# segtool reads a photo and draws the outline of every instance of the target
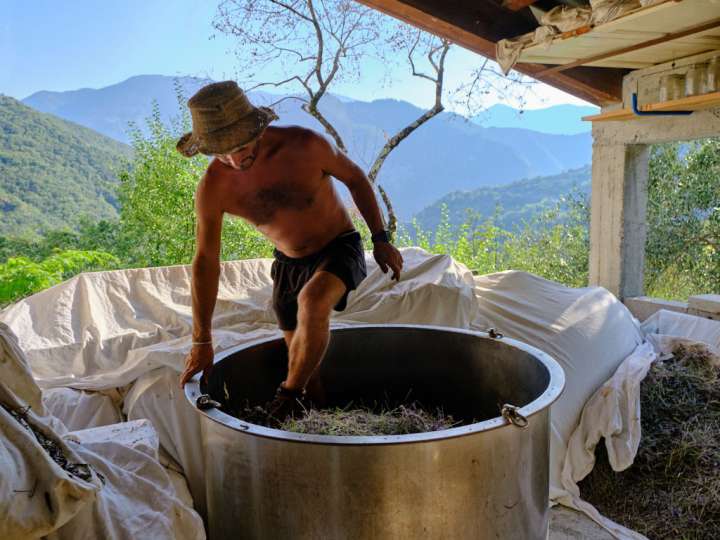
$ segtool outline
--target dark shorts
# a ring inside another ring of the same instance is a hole
[[[333,274],[342,280],[346,287],[346,291],[334,308],[337,312],[345,309],[349,292],[357,288],[367,274],[364,253],[360,234],[353,229],[339,235],[317,253],[301,258],[291,258],[276,249],[274,251],[275,260],[272,265],[271,274],[273,281],[273,308],[276,314],[279,326],[283,330],[292,330],[296,329],[298,307],[297,298],[302,288],[313,276],[316,271],[323,270]]]

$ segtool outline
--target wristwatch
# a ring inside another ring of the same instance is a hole
[[[389,235],[387,230],[382,230],[372,234],[371,239],[373,243],[383,242],[388,243],[390,242],[390,240]]]

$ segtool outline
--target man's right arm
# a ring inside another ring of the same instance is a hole
[[[192,265],[191,287],[193,324],[192,339],[194,343],[202,343],[194,346],[186,359],[185,370],[180,378],[182,386],[197,373],[201,371],[208,375],[214,357],[212,343],[212,316],[216,302],[220,272],[220,249],[223,211],[207,185],[208,179],[207,175],[199,184],[196,196],[196,213],[197,217],[196,238],[196,250]]]

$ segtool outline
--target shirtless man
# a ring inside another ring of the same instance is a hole
[[[332,309],[344,310],[348,294],[367,276],[361,239],[332,183],[331,176],[344,183],[373,234],[374,256],[383,272],[392,271],[392,278],[398,280],[403,262],[400,252],[389,243],[379,208],[370,183],[363,171],[345,155],[314,131],[298,127],[267,127],[276,117],[270,109],[253,107],[235,82],[228,81],[208,85],[197,92],[188,102],[193,122],[193,132],[181,137],[177,150],[189,157],[199,152],[214,157],[196,191],[197,233],[196,253],[192,265],[193,344],[181,377],[182,386],[200,371],[207,377],[213,363],[211,321],[217,295],[220,270],[220,246],[223,214],[227,213],[244,218],[266,236],[276,247],[271,273],[273,280],[273,306],[289,352],[288,376],[279,386],[269,411],[275,424],[295,411],[298,401],[325,353],[329,340],[329,320]]]

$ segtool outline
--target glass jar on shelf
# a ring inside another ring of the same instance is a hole
[[[708,60],[705,77],[705,84],[706,92],[720,92],[720,56],[716,56]]]
[[[705,93],[707,67],[707,63],[701,63],[690,66],[685,76],[685,96],[692,96]]]
[[[672,100],[679,99],[685,96],[685,91],[686,83],[684,74],[667,74],[660,77],[659,102],[671,101]]]

